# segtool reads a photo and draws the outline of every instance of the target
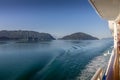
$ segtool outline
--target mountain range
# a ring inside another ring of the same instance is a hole
[[[42,41],[55,40],[55,39],[51,34],[47,33],[40,33],[35,31],[19,30],[11,31],[4,30],[0,31],[0,40],[15,40],[30,41]],[[80,32],[76,33],[74,33],[70,35],[67,35],[61,38],[58,39],[62,40],[97,40],[99,39],[88,34]]]

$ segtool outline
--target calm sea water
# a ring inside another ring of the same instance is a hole
[[[56,40],[54,41],[43,42],[31,43],[17,43],[13,41],[6,42],[2,43],[0,43],[0,80],[90,80],[90,79],[93,75],[95,72],[100,66],[105,67],[108,61],[110,55],[104,56],[104,54],[106,54],[108,50],[111,50],[111,46],[113,46],[113,41],[111,40],[99,40],[73,41]]]

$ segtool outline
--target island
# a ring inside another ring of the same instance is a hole
[[[0,40],[13,40],[26,41],[42,41],[55,40],[55,38],[49,34],[47,33],[41,33],[33,31],[17,30],[13,31],[2,30],[1,32],[0,30]]]
[[[81,32],[76,32],[78,33],[74,33],[70,35],[65,36],[59,39],[64,40],[97,40],[99,39],[88,34]]]

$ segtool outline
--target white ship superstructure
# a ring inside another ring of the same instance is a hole
[[[114,48],[111,55],[108,65],[107,70],[104,72],[102,68],[99,68],[98,70],[92,78],[91,80],[120,80],[120,58],[119,60],[120,52],[120,0],[90,0],[90,2],[95,9],[98,14],[104,19],[108,21],[109,29],[111,30],[113,38],[114,38]]]

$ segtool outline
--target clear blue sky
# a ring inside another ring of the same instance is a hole
[[[83,32],[88,33],[99,38],[110,37],[111,35],[110,31],[109,31],[107,22],[99,17],[89,3],[88,0],[0,0],[0,30],[32,30],[40,32],[46,32],[51,34],[54,36],[61,37],[67,34],[70,34],[76,32]]]

